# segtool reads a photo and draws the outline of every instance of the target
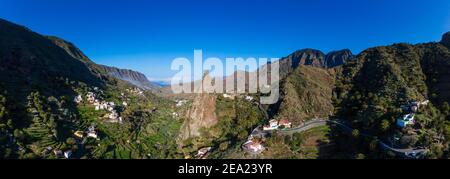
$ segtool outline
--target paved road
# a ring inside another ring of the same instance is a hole
[[[346,133],[351,134],[353,130],[352,128],[348,126],[344,123],[339,120],[332,120],[326,118],[320,119],[312,120],[307,122],[301,126],[293,128],[278,131],[284,135],[292,135],[296,133],[299,133],[304,132],[313,128],[324,126],[328,124],[334,124],[338,126],[346,132]],[[394,153],[402,155],[407,158],[419,158],[424,154],[428,152],[428,149],[417,149],[413,148],[401,149],[391,147],[385,143],[383,141],[379,140],[379,144],[384,150],[388,150],[394,152]],[[260,130],[261,126],[260,126],[253,131],[251,136],[264,136],[272,132],[270,131],[264,131]],[[370,138],[374,138],[375,136],[368,134],[364,133],[360,133],[361,136]]]

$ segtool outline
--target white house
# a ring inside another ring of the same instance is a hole
[[[402,128],[406,127],[408,125],[413,125],[415,123],[414,118],[415,118],[415,114],[408,114],[406,115],[405,115],[401,118],[397,119],[397,125]]]
[[[285,128],[291,128],[292,127],[292,123],[290,122],[288,121],[290,120],[285,119],[281,119],[278,124],[279,126],[283,126]]]
[[[86,96],[87,97],[87,101],[92,104],[93,103],[95,102],[96,98],[94,97],[96,97],[94,93],[90,92],[88,92]]]
[[[261,143],[257,142],[254,142],[252,143],[247,147],[254,152],[258,152],[259,151],[264,150],[264,148]]]
[[[180,101],[175,101],[177,102],[176,107],[180,107],[186,104],[187,102],[187,100],[178,100]]]
[[[226,98],[230,99],[234,99],[234,96],[227,94],[223,94],[223,97]]]
[[[82,96],[81,95],[77,95],[79,96],[75,97],[74,102],[76,102],[78,104],[82,102],[83,100]]]
[[[97,132],[95,131],[90,131],[87,133],[87,137],[93,138],[96,139],[98,138]]]
[[[64,156],[66,159],[70,159],[72,155],[72,152],[73,151],[69,150],[64,152]]]
[[[263,126],[263,130],[266,131],[275,130],[279,128],[279,125],[277,120],[270,120],[269,123],[269,125],[267,125]]]
[[[264,150],[264,147],[261,142],[260,142],[256,140],[251,140],[247,141],[247,142],[243,144],[243,146],[252,152],[256,153],[261,151]]]
[[[422,102],[419,104],[425,106],[429,104],[430,101],[428,100],[426,100]]]
[[[210,152],[212,148],[210,147],[206,147],[208,148],[203,148],[199,150],[196,156],[196,158],[203,158],[206,154]]]

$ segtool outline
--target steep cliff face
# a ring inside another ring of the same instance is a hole
[[[326,55],[325,60],[324,67],[328,68],[332,68],[346,64],[348,61],[353,59],[354,57],[354,56],[350,50],[346,49],[343,50],[330,52]]]
[[[57,37],[51,36],[46,37],[56,45],[60,47],[64,50],[71,56],[76,59],[77,59],[86,64],[90,67],[91,71],[95,71],[95,72],[107,74],[113,77],[130,83],[138,87],[146,90],[150,90],[155,93],[159,92],[159,86],[150,82],[144,74],[131,70],[126,69],[122,69],[101,65],[96,64],[92,61],[79,49],[72,43]]]
[[[160,86],[153,83],[149,81],[145,75],[139,72],[127,69],[120,69],[118,68],[101,65],[100,64],[100,68],[104,70],[110,75],[114,77],[128,82],[136,86],[146,90],[150,90],[156,93],[159,92]]]
[[[355,58],[351,51],[347,49],[336,51],[331,52],[326,54],[321,51],[312,49],[303,49],[298,51],[297,51],[290,55],[280,60],[280,77],[283,78],[300,66],[302,65],[323,68],[332,68],[340,66],[345,64]]]
[[[212,127],[217,124],[218,120],[215,112],[216,110],[216,96],[211,94],[203,93],[199,93],[194,99],[192,104],[189,109],[187,113],[186,119],[183,124],[181,129],[180,136],[180,140],[185,140],[192,137],[200,136],[200,129],[204,128],[207,129]],[[204,76],[203,81],[209,81],[212,79],[208,74]],[[199,87],[203,89],[203,91],[208,91],[201,86]]]

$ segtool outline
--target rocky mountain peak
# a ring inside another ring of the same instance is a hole
[[[344,65],[349,60],[353,59],[354,57],[353,53],[348,49],[342,49],[344,50],[334,51],[333,51],[327,54],[325,58],[325,64],[324,64],[326,68],[332,68],[337,66]]]

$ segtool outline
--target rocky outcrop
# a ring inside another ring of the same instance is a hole
[[[302,65],[315,67],[326,68],[332,68],[346,64],[349,61],[355,58],[351,51],[347,49],[336,51],[331,52],[327,54],[325,54],[321,51],[313,49],[303,49],[298,51],[297,51],[287,57],[280,60],[280,77],[283,78],[287,76],[288,74],[292,72],[300,66]]]
[[[350,60],[354,58],[354,56],[350,50],[348,49],[343,49],[345,50],[335,51],[331,52],[327,54],[325,58],[324,67],[329,68],[331,68],[343,65],[347,63]]]
[[[160,88],[161,87],[149,81],[145,75],[139,72],[127,69],[120,69],[118,68],[101,65],[100,64],[100,68],[107,72],[110,75],[114,77],[128,82],[138,87],[146,90],[150,90],[154,92],[158,92]]]
[[[183,124],[181,129],[180,136],[180,140],[185,140],[189,138],[194,137],[200,136],[200,128],[208,128],[212,127],[217,124],[218,120],[215,112],[216,108],[216,96],[206,93],[198,93],[196,97],[195,97],[191,106],[187,113],[186,119]],[[206,74],[202,81],[211,81],[211,77]],[[205,89],[201,86],[199,86],[203,91],[208,91]]]

